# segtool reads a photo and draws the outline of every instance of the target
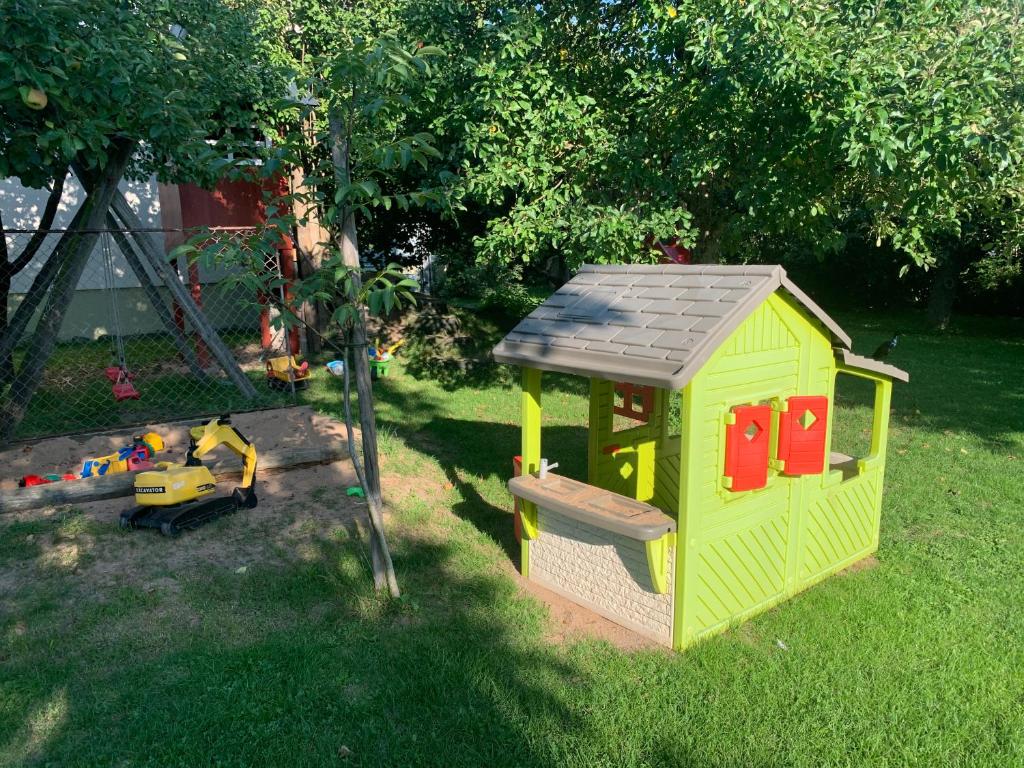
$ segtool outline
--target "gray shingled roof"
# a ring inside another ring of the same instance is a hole
[[[782,266],[677,265],[584,265],[579,273],[524,319],[492,351],[498,362],[680,390],[745,318],[776,290],[785,290],[817,320],[836,346],[850,350],[851,340],[836,323],[788,279]]]

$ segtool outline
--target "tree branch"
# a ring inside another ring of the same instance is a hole
[[[7,250],[5,241],[3,249],[3,260],[7,270],[12,275],[17,274],[27,266],[32,260],[49,233],[61,200],[67,173],[66,168],[64,174],[55,179],[37,230],[14,262],[7,264]]]
[[[8,250],[6,242],[6,237],[4,231],[2,214],[2,210],[0,210],[0,261],[5,265],[7,264],[8,256]]]

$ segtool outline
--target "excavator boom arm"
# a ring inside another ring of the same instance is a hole
[[[195,459],[200,459],[212,450],[221,445],[225,445],[241,457],[243,465],[243,474],[241,488],[247,490],[252,488],[254,484],[257,461],[255,446],[249,441],[228,421],[222,417],[211,420],[204,425],[192,428],[190,433],[195,445],[190,448],[189,455]]]

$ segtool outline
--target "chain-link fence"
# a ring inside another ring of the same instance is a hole
[[[181,257],[171,262],[166,255],[189,236],[180,230],[102,230],[73,233],[67,229],[41,232],[8,231],[3,234],[7,257],[5,271],[0,272],[0,289],[6,287],[6,319],[0,331],[0,433],[11,439],[70,433],[289,404],[299,396],[287,366],[279,379],[268,383],[267,358],[287,356],[289,339],[273,325],[274,301],[260,303],[232,279],[231,269]],[[255,230],[217,229],[209,237],[226,248],[248,248]],[[271,248],[268,269],[290,271],[291,252]],[[62,299],[61,281],[74,288]]]

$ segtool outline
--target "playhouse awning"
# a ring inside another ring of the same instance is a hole
[[[817,320],[837,348],[851,350],[851,340],[840,327],[787,277],[781,265],[584,265],[579,273],[518,324],[493,350],[496,361],[590,377],[619,380],[676,390],[684,387],[716,350],[743,321],[776,290],[785,290]]]
[[[909,374],[901,369],[891,365],[874,359],[857,355],[846,349],[836,349],[836,358],[844,365],[849,368],[861,370],[877,375],[885,376],[905,383],[909,382]]]

